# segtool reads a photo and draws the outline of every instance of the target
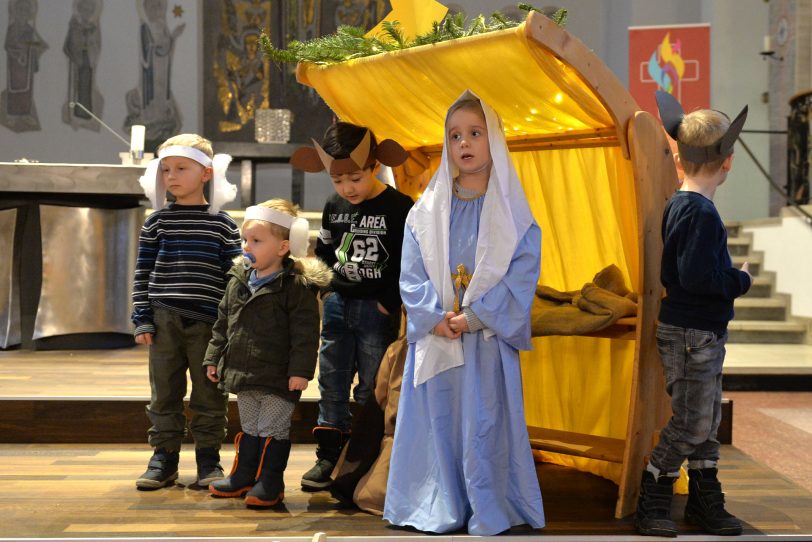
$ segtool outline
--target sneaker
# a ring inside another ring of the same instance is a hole
[[[224,479],[224,471],[220,463],[220,459],[219,450],[212,448],[199,448],[195,450],[197,469],[197,483],[199,486],[206,487],[212,482]]]
[[[152,490],[161,488],[173,484],[178,477],[178,472],[179,452],[170,452],[163,448],[157,448],[149,461],[147,469],[136,481],[136,487],[140,490]]]
[[[315,465],[302,476],[301,484],[303,489],[321,490],[327,488],[332,482],[331,475],[335,466],[329,459],[317,459]]]

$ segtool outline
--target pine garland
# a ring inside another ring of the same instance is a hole
[[[278,49],[273,46],[268,35],[263,32],[260,37],[260,45],[266,57],[277,63],[292,63],[307,62],[317,64],[329,64],[372,55],[455,39],[467,36],[501,30],[518,26],[520,22],[508,18],[498,11],[493,13],[488,21],[482,14],[467,23],[464,13],[448,14],[443,20],[434,22],[431,31],[421,35],[410,41],[404,36],[398,21],[384,21],[382,36],[365,37],[366,31],[362,27],[340,26],[335,33],[303,42],[295,40],[289,43],[287,49]],[[563,27],[566,23],[568,10],[561,8],[552,16],[553,21]],[[521,3],[517,6],[527,12],[539,10],[529,4]]]

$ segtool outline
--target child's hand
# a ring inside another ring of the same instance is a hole
[[[212,365],[208,365],[207,367],[206,365],[206,375],[209,380],[215,383],[219,383],[219,378],[217,377],[216,370],[217,370],[216,366]]]
[[[465,314],[460,313],[460,314],[455,315],[448,320],[450,329],[461,334],[461,333],[468,332],[469,328],[467,320],[464,315]]]
[[[289,391],[295,391],[299,390],[300,391],[305,390],[308,386],[308,380],[302,377],[294,376],[289,377]]]
[[[449,325],[450,319],[454,317],[455,313],[451,312],[447,312],[442,320],[434,327],[433,332],[434,335],[446,337],[450,339],[456,339],[460,337],[461,333],[453,330],[451,328]]]
[[[137,344],[146,345],[153,345],[153,333],[143,333],[135,336],[135,340]]]
[[[753,277],[749,270],[749,262],[745,262],[742,264],[741,271],[742,271],[748,274],[752,284]]]

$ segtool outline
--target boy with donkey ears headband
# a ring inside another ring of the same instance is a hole
[[[728,323],[733,317],[733,301],[748,291],[752,281],[747,262],[739,269],[734,268],[728,251],[726,229],[712,201],[716,190],[726,180],[733,163],[733,147],[747,116],[746,106],[732,122],[723,112],[704,109],[685,114],[677,100],[666,92],[658,91],[656,96],[660,115],[667,133],[677,142],[679,163],[684,171],[684,179],[679,191],[672,196],[665,209],[662,223],[663,249],[660,278],[667,291],[661,305],[656,335],[666,381],[666,390],[671,397],[672,417],[663,429],[642,476],[635,525],[641,535],[676,537],[677,527],[670,514],[674,483],[684,461],[688,460],[689,494],[684,516],[687,522],[699,525],[706,532],[716,535],[738,535],[743,531],[741,522],[726,511],[724,495],[716,473],[721,447],[716,437],[721,417],[722,372]]]
[[[316,463],[302,478],[302,489],[316,491],[329,488],[331,474],[350,433],[351,417],[349,409],[350,390],[356,371],[360,381],[353,391],[355,401],[363,405],[371,396],[380,362],[389,344],[396,339],[400,325],[401,301],[398,284],[405,219],[413,203],[410,197],[385,184],[375,177],[380,163],[389,166],[401,165],[408,157],[405,150],[394,140],[377,141],[373,133],[367,128],[339,121],[326,130],[321,146],[314,140],[314,147],[299,148],[290,159],[294,167],[309,172],[328,171],[336,193],[328,199],[323,211],[321,228],[316,247],[316,256],[332,268],[335,274],[331,284],[322,290],[323,316],[319,357],[319,385],[320,395],[318,425],[313,431],[317,442]]]

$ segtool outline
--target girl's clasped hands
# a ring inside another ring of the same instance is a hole
[[[434,335],[441,336],[451,339],[456,339],[460,337],[462,333],[469,331],[468,323],[463,313],[446,312],[444,318],[436,325],[432,331]]]

